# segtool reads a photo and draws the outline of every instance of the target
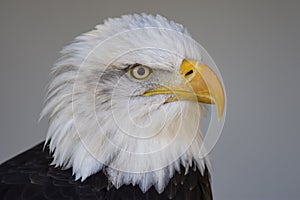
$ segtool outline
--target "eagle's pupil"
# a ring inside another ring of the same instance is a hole
[[[137,71],[138,75],[142,76],[143,75],[145,74],[145,69],[143,68],[139,68]]]

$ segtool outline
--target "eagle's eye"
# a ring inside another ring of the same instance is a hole
[[[148,78],[149,78],[152,73],[151,67],[150,69],[149,67],[142,65],[137,65],[129,69],[129,74],[134,78],[138,80],[144,80]]]

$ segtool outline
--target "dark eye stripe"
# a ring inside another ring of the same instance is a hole
[[[136,63],[134,64],[127,64],[127,67],[123,69],[124,71],[128,72],[129,70],[138,66],[142,66],[142,64]]]

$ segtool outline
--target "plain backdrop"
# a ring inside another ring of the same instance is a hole
[[[93,28],[97,24],[102,23],[105,18],[119,16],[124,14],[145,12],[155,14],[159,13],[186,26],[195,39],[206,48],[220,69],[227,90],[228,106],[226,122],[220,139],[210,155],[213,166],[213,192],[216,200],[244,200],[260,199],[265,200],[300,199],[300,150],[299,146],[300,80],[300,6],[299,1],[254,0],[256,1],[232,0],[217,1],[213,0],[199,1],[182,0],[156,1],[152,0],[144,1],[139,0],[133,1],[47,1],[33,0],[23,1],[1,0],[0,7],[0,133],[0,161],[2,162],[44,140],[48,123],[44,120],[38,125],[39,114],[42,108],[43,96],[49,77],[50,68],[58,57],[60,49],[71,42],[74,37]]]

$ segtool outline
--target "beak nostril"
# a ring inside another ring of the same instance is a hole
[[[192,68],[191,70],[186,73],[185,76],[186,77],[192,74],[193,72]]]

